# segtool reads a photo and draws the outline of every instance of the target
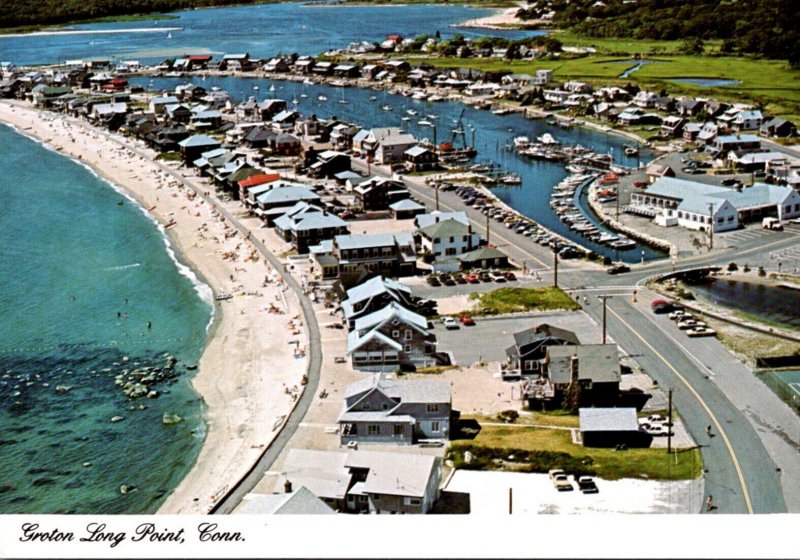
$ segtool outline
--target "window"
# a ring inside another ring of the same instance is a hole
[[[412,345],[408,344],[404,346],[404,351],[408,353],[409,352],[411,352],[411,346]]]
[[[406,329],[405,332],[405,340],[411,340],[412,338],[412,332],[410,329]]]
[[[421,505],[421,499],[417,498],[404,497],[404,505],[417,506]]]
[[[536,369],[535,362],[534,360],[525,360],[523,370],[528,371]]]
[[[456,249],[452,247],[448,247],[445,252],[447,256],[452,256],[456,255]]]
[[[399,338],[399,330],[393,330],[392,333],[392,338]]]
[[[449,236],[449,241],[450,243],[454,243],[455,239],[452,235],[450,238]]]
[[[733,222],[734,220],[734,216],[728,216],[727,221],[729,222]]]
[[[393,435],[396,436],[402,436],[404,431],[403,426],[402,424],[395,424],[393,427]]]
[[[376,424],[368,424],[367,427],[367,435],[380,435],[380,425]]]
[[[440,430],[440,424],[438,421],[435,421],[431,422],[431,431],[434,432],[439,432]]]
[[[439,404],[428,404],[427,407],[427,412],[430,413],[435,413],[439,411]]]

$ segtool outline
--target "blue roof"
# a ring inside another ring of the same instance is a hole
[[[394,317],[398,318],[406,324],[414,326],[423,331],[427,331],[428,323],[427,319],[419,314],[415,313],[396,303],[393,302],[385,307],[372,313],[356,319],[354,331],[362,332],[366,329],[371,329],[376,326],[384,323]]]
[[[424,206],[416,202],[411,199],[402,199],[390,205],[390,209],[397,211],[399,210],[403,211],[416,210],[423,210],[426,208]]]
[[[179,142],[179,146],[184,147],[218,146],[220,146],[220,142],[208,136],[203,134],[191,136]]]
[[[746,134],[744,135],[728,135],[718,136],[716,139],[717,142],[727,143],[738,142],[760,142],[760,137],[753,135]]]
[[[347,227],[347,222],[332,214],[314,213],[307,214],[291,228],[295,231],[301,231],[317,229],[323,229]]]
[[[294,201],[307,200],[319,200],[321,197],[306,187],[300,186],[282,186],[270,190],[256,197],[256,199],[259,203],[270,204],[282,203]]]

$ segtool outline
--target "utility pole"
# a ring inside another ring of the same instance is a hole
[[[487,245],[489,244],[490,240],[490,217],[487,213],[486,218],[486,235],[485,233]],[[438,210],[438,205],[437,208]]]
[[[440,185],[437,181],[435,188],[435,207],[436,211],[439,211],[439,189]]]
[[[671,387],[668,392],[668,435],[667,444],[668,442],[667,451],[669,455],[672,449],[671,445],[672,433],[672,400],[673,390]]]
[[[600,295],[596,297],[601,300],[602,300],[603,304],[602,321],[602,344],[606,344],[606,334],[607,330],[606,327],[607,321],[606,323],[607,313],[607,300],[614,296],[610,295]]]
[[[618,222],[619,221],[620,201],[621,190],[620,187],[619,183],[617,183],[616,192],[616,214],[615,218]]]
[[[513,489],[509,487],[509,496],[508,494],[509,500],[509,504],[508,502],[509,510],[509,514],[513,514]]]
[[[558,254],[556,250],[554,248],[553,252],[554,260],[554,270],[553,287],[558,288]]]
[[[709,250],[713,249],[713,244],[714,240],[713,237],[714,219],[713,215],[714,203],[708,203],[709,211]]]

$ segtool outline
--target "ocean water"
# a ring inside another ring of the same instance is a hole
[[[227,91],[238,101],[254,95],[260,100],[267,98],[281,98],[290,103],[297,99],[296,109],[306,115],[314,114],[322,118],[336,117],[366,127],[400,127],[421,139],[426,138],[440,142],[453,140],[452,132],[460,117],[470,145],[474,141],[479,153],[477,161],[494,161],[507,171],[521,175],[523,185],[493,189],[500,199],[516,210],[558,233],[600,254],[628,262],[640,262],[644,250],[644,260],[662,258],[664,253],[642,246],[618,252],[604,245],[595,244],[569,229],[550,208],[549,203],[553,188],[569,174],[562,163],[528,160],[509,150],[515,136],[525,135],[532,139],[548,132],[563,143],[578,144],[590,147],[599,153],[611,153],[617,163],[629,166],[652,160],[655,154],[643,149],[639,158],[625,155],[624,148],[629,142],[625,138],[582,127],[565,130],[541,120],[530,120],[519,114],[496,115],[454,102],[431,103],[385,92],[358,88],[339,88],[321,84],[307,85],[303,83],[227,76],[223,77],[194,78],[195,82],[209,90],[215,86]],[[173,90],[178,85],[187,82],[187,78],[133,78],[131,83],[155,90]],[[436,137],[432,127],[417,124],[423,119],[436,125]],[[381,110],[383,105],[391,105],[392,111]],[[407,110],[418,111],[414,116],[408,115]],[[320,95],[328,99],[324,102],[319,100]],[[348,104],[339,103],[343,98]]]
[[[313,7],[298,2],[182,11],[172,13],[177,19],[87,24],[74,25],[71,29],[87,32],[116,30],[125,32],[109,34],[98,33],[34,35],[23,37],[0,37],[0,58],[19,64],[51,64],[73,59],[104,57],[127,60],[134,59],[149,63],[187,54],[214,53],[249,53],[255,57],[269,57],[281,52],[315,55],[329,49],[342,48],[355,41],[383,41],[389,33],[412,37],[424,34],[434,35],[438,30],[444,38],[459,34],[469,37],[498,36],[512,39],[544,34],[540,31],[465,29],[451,27],[456,24],[490,14],[492,10],[438,4],[416,5],[411,9],[401,6],[375,6]]]
[[[210,292],[185,266],[177,264],[161,230],[134,203],[84,167],[4,126],[0,126],[0,148],[3,154],[0,182],[0,328],[0,451],[3,461],[0,478],[0,513],[153,513],[194,463],[204,436],[202,401],[189,385],[191,374],[184,366],[196,363],[205,344],[212,311]],[[160,398],[129,400],[115,382],[116,375],[139,368],[165,366],[167,353],[179,360],[171,378],[152,386],[161,393]],[[163,425],[164,412],[179,414],[184,420],[176,425]],[[132,487],[128,494],[119,492],[122,484]]]

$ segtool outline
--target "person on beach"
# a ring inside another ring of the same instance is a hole
[[[709,512],[714,508],[713,503],[713,497],[714,496],[710,495],[705,499],[705,510],[707,514]]]

